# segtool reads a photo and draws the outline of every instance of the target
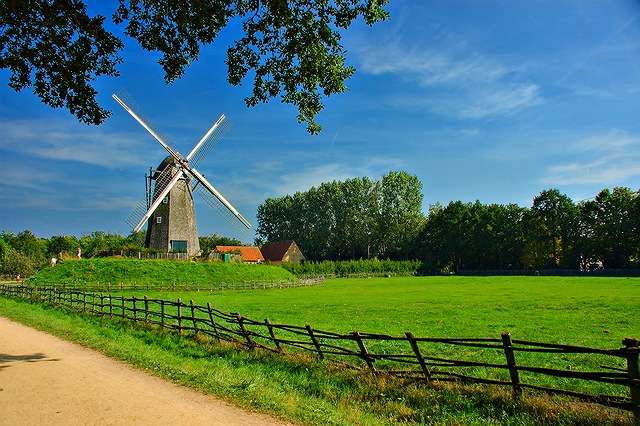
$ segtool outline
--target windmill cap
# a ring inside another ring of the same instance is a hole
[[[164,171],[167,167],[176,165],[176,163],[175,159],[171,156],[167,156],[160,162],[156,169],[154,173],[154,178],[157,178],[158,175]]]

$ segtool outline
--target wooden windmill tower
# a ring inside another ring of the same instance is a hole
[[[169,154],[159,165],[155,171],[151,170],[148,179],[146,200],[137,207],[127,221],[133,226],[133,232],[140,232],[146,221],[147,225],[146,242],[147,247],[166,252],[172,251],[185,252],[190,256],[199,254],[200,251],[194,206],[193,193],[197,191],[212,208],[221,208],[248,229],[251,225],[238,211],[195,167],[206,155],[215,141],[226,117],[222,114],[196,144],[186,157],[171,148],[156,131],[147,124],[121,99],[114,93],[112,97],[140,124],[152,135]]]

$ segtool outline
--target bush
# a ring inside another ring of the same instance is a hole
[[[23,277],[33,275],[38,267],[32,259],[20,252],[10,248],[7,253],[2,257],[0,268],[2,274],[14,276],[19,274]]]
[[[297,264],[291,263],[283,263],[281,266],[298,276],[337,276],[342,277],[356,275],[415,275],[419,273],[423,270],[423,265],[421,261],[415,260],[398,261],[394,260],[380,260],[375,258],[373,259],[365,259],[345,261],[336,261],[306,262]]]

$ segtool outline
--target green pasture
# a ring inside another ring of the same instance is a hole
[[[309,324],[316,328],[334,331],[358,331],[381,332],[398,335],[411,330],[416,336],[447,337],[499,337],[501,332],[510,331],[515,338],[541,340],[548,342],[608,347],[617,347],[624,336],[640,337],[640,278],[594,277],[531,277],[527,276],[497,277],[427,276],[429,277],[353,278],[330,279],[317,286],[280,289],[201,292],[136,292],[141,296],[190,300],[200,303],[211,302],[212,306],[223,311],[239,312],[244,316],[261,320],[268,317],[274,322],[294,324]]]
[[[310,325],[316,329],[341,332],[362,331],[402,336],[408,330],[418,337],[499,337],[503,331],[509,331],[515,339],[529,340],[604,348],[619,348],[623,337],[640,337],[640,279],[604,277],[410,277],[350,279],[333,279],[315,287],[260,290],[199,292],[139,292],[134,294],[155,298],[191,300],[200,304],[208,302],[221,311],[241,313],[245,317],[261,321],[268,317],[274,323]],[[582,354],[563,355],[519,352],[516,360],[522,364],[585,371],[599,371],[602,365],[623,369],[624,359]],[[422,351],[432,356],[481,361],[505,363],[502,350],[463,347],[440,344],[422,344]],[[627,389],[620,386],[547,377],[523,373],[522,378],[526,383],[553,386],[596,393],[627,394]],[[369,349],[376,353],[412,353],[407,342],[370,342]],[[468,368],[464,371],[482,377],[508,379],[507,372]]]

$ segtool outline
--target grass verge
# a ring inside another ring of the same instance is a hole
[[[565,399],[532,396],[515,403],[505,391],[480,387],[424,386],[381,377],[377,378],[316,361],[300,355],[278,356],[262,351],[247,352],[230,345],[218,344],[165,334],[112,320],[90,317],[45,306],[0,297],[0,315],[96,350],[168,380],[220,397],[240,406],[273,414],[279,417],[306,424],[387,424],[398,423],[457,424],[631,424],[630,414],[595,406],[572,402]]]

